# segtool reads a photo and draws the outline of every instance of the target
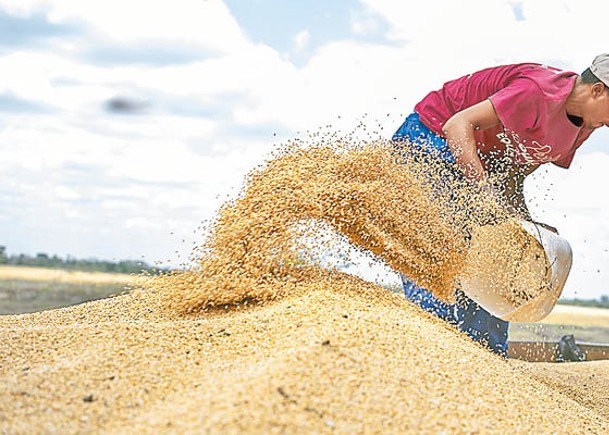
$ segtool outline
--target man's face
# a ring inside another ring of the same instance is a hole
[[[596,83],[590,86],[589,91],[590,91],[588,100],[584,108],[583,115],[583,119],[584,123],[583,127],[591,129],[595,129],[609,124],[609,92],[606,87],[601,83]]]

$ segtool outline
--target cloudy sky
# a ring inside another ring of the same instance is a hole
[[[322,126],[350,132],[360,120],[389,137],[420,98],[448,80],[490,65],[532,61],[581,72],[596,55],[609,50],[605,33],[609,2],[574,0],[492,0],[404,2],[389,0],[185,0],[159,1],[127,0],[0,0],[0,242],[11,254],[43,252],[67,256],[180,262],[200,238],[200,222],[212,217],[222,201],[236,193],[247,170],[261,163],[276,144]],[[535,217],[557,226],[575,249],[575,264],[565,296],[591,297],[609,293],[609,208],[605,189],[609,184],[609,131],[596,131],[567,171],[551,167],[528,182],[529,203]]]

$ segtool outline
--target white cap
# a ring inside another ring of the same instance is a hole
[[[605,53],[597,56],[593,61],[590,67],[590,71],[609,88],[609,54]]]

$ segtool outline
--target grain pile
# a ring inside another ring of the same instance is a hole
[[[303,249],[308,220],[325,222],[353,243],[370,251],[446,299],[462,266],[472,225],[502,219],[495,206],[457,207],[417,165],[399,165],[393,152],[383,144],[363,147],[324,146],[289,150],[250,176],[242,196],[223,208],[201,252],[198,269],[151,279],[146,286],[123,296],[53,311],[0,318],[0,392],[0,430],[4,433],[149,433],[254,432],[258,433],[383,432],[399,433],[477,432],[554,433],[563,431],[567,420],[571,432],[600,433],[609,431],[608,409],[589,407],[536,380],[482,348],[441,321],[419,310],[400,296],[355,277],[319,267]],[[609,366],[601,366],[606,379]]]
[[[398,296],[358,279],[329,272],[315,284],[299,284],[282,299],[242,310],[215,310],[184,318],[159,311],[162,302],[149,295],[143,300],[135,294],[37,314],[0,318],[0,432],[7,433],[273,433],[455,433],[561,433],[569,421],[569,433],[606,433],[609,428],[609,408],[593,408],[531,378],[520,369],[491,354]],[[596,379],[609,379],[609,365],[597,365]]]
[[[608,361],[592,361],[585,363],[541,363],[531,364],[515,360],[510,363],[519,368],[533,379],[541,382],[577,402],[609,419],[609,366]]]

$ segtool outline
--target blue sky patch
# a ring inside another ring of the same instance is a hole
[[[0,93],[0,113],[6,112],[13,113],[47,113],[53,110],[50,106],[17,97],[11,93]]]
[[[517,21],[524,21],[525,17],[523,11],[523,6],[521,1],[513,1],[509,3],[512,10]]]
[[[0,9],[0,48],[7,48],[12,50],[16,47],[48,43],[48,39],[56,37],[62,37],[79,34],[83,32],[82,28],[75,24],[57,24],[49,22],[45,14],[40,12],[34,14],[28,17],[20,17],[10,15]]]
[[[305,64],[318,48],[332,41],[349,39],[366,42],[388,43],[385,37],[387,24],[381,17],[367,12],[357,0],[313,0],[298,2],[290,2],[279,0],[252,0],[248,1],[226,0],[225,2],[240,25],[253,41],[263,43],[272,47],[298,66]],[[354,21],[361,22],[360,31],[356,31],[352,25]]]

